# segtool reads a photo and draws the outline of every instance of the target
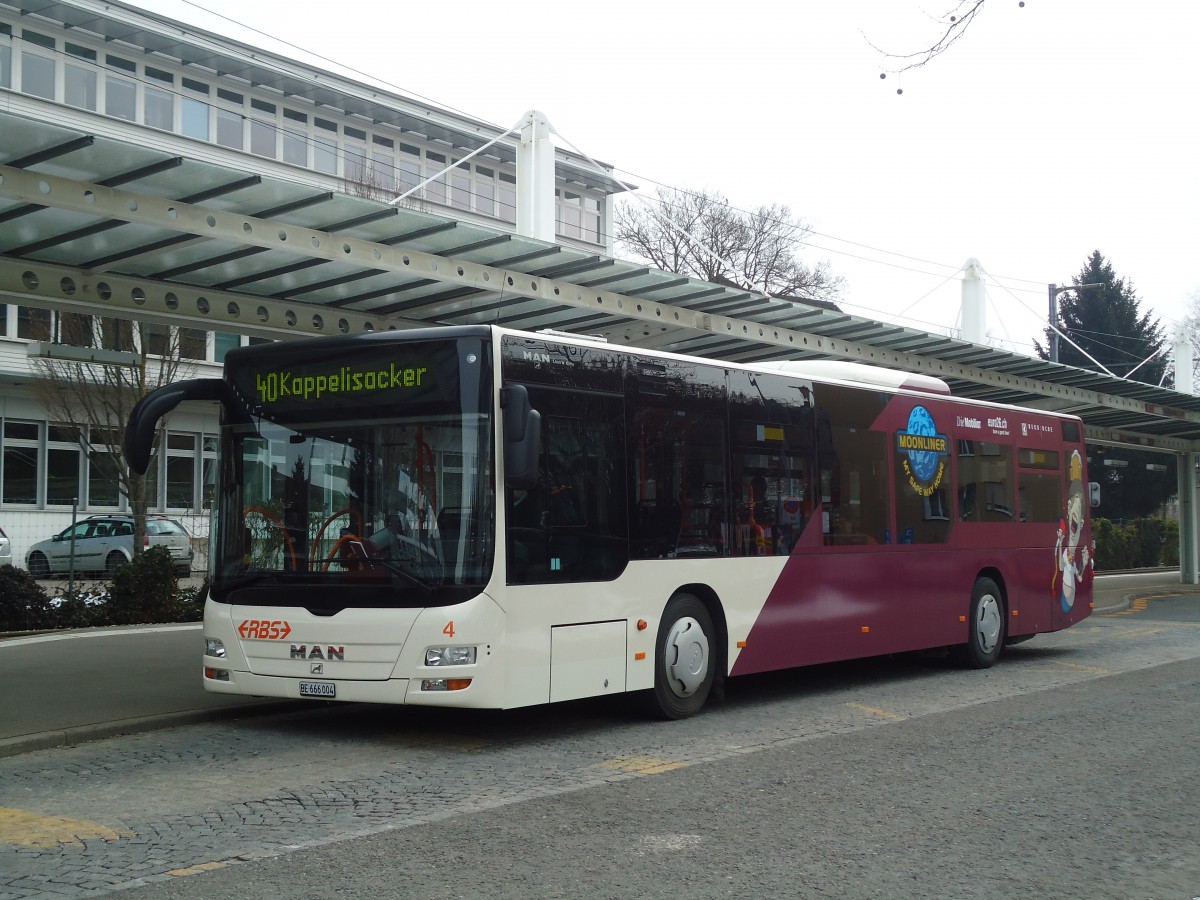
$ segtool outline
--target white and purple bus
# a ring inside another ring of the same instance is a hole
[[[211,691],[248,695],[501,709],[635,691],[663,716],[679,719],[699,711],[719,678],[943,646],[968,667],[991,667],[1006,645],[1077,623],[1092,609],[1092,548],[1082,424],[1076,417],[955,398],[939,379],[838,362],[729,363],[615,346],[583,337],[464,325],[260,345],[228,353],[222,378],[178,382],[146,397],[128,422],[125,451],[136,470],[148,464],[158,420],[183,400],[214,400],[222,405],[219,475],[204,622],[203,684]]]

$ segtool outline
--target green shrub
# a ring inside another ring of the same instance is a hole
[[[0,568],[0,631],[20,631],[35,630],[54,626],[54,613],[44,590],[29,573],[8,564]]]
[[[1162,557],[1165,535],[1164,521],[1160,519],[1143,518],[1134,520],[1131,524],[1137,549],[1137,567],[1154,567],[1159,566]]]
[[[54,605],[54,627],[59,628],[83,628],[108,624],[108,613],[107,609],[108,599],[106,586],[100,585],[75,588],[73,592],[65,592]]]
[[[173,621],[180,622],[203,621],[204,606],[208,591],[209,585],[207,576],[199,587],[181,589],[178,596],[176,606],[176,613]]]
[[[1165,533],[1161,565],[1166,566],[1180,566],[1179,540],[1179,523],[1173,520],[1166,520],[1165,525]]]
[[[1111,571],[1136,567],[1137,549],[1132,532],[1129,528],[1102,518],[1093,519],[1093,536],[1096,544],[1095,557],[1095,566],[1097,570]]]
[[[109,600],[105,607],[107,623],[117,625],[175,622],[179,589],[174,561],[166,547],[152,547],[118,568],[109,592]]]

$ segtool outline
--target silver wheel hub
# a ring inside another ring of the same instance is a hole
[[[977,638],[980,650],[989,655],[995,648],[999,640],[1002,622],[1001,609],[1000,603],[995,596],[989,594],[982,597],[978,603],[975,626]]]
[[[709,642],[699,622],[691,617],[683,617],[673,624],[666,638],[665,647],[665,669],[669,686],[674,694],[681,698],[689,697],[700,687],[708,674],[710,654]]]

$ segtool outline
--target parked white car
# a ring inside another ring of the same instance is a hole
[[[7,535],[1,527],[0,529],[0,566],[8,565],[12,565],[12,550],[10,541]]]
[[[112,578],[119,566],[133,559],[134,518],[127,515],[95,515],[83,520],[48,539],[34,544],[26,554],[26,567],[35,578],[44,578],[55,572],[64,572],[70,569],[73,546],[75,571],[101,571]],[[167,517],[150,515],[146,519],[145,550],[158,545],[167,547],[180,575],[190,574],[194,553],[189,534],[180,523]]]

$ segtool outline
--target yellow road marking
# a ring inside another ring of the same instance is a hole
[[[846,704],[849,707],[863,711],[879,717],[894,721],[905,721],[908,717],[877,708],[858,703],[851,702]]]
[[[226,867],[229,864],[222,862],[210,862],[179,869],[171,870],[166,873],[170,875],[182,877],[219,869]]]
[[[654,774],[668,771],[688,766],[685,762],[675,761],[647,756],[638,756],[634,755],[612,759],[601,763],[602,766],[629,773],[644,774]]]
[[[1112,670],[1099,667],[1067,662],[1055,660],[1051,660],[1050,663],[1057,666],[1099,675],[1111,675],[1116,673]]]
[[[95,839],[112,840],[134,836],[133,832],[121,831],[100,823],[61,817],[44,815],[19,809],[0,807],[0,842],[30,847],[47,848]]]

